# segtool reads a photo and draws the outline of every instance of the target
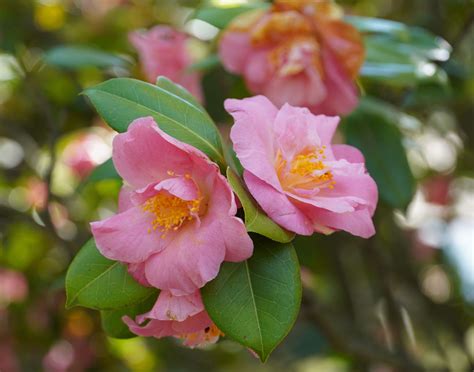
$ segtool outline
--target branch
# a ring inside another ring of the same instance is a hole
[[[351,325],[340,319],[336,319],[330,310],[324,308],[308,290],[304,290],[303,295],[303,313],[324,335],[336,350],[340,351],[365,362],[379,362],[384,363],[404,371],[424,371],[424,368],[418,365],[413,361],[407,357],[399,354],[390,352],[356,332]]]

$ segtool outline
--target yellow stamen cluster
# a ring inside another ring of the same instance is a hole
[[[287,161],[282,158],[280,151],[277,156],[276,169],[283,186],[291,188],[306,188],[304,189],[327,187],[333,190],[335,183],[333,180],[333,175],[331,171],[323,161],[326,159],[325,152],[326,146],[322,146],[322,147],[312,151],[305,151],[295,156],[289,165],[289,168],[287,165]]]
[[[148,231],[149,234],[153,231],[158,230],[162,233],[161,237],[164,238],[169,230],[178,230],[179,228],[185,221],[192,220],[199,211],[201,199],[200,198],[189,201],[181,199],[167,193],[159,193],[146,201],[142,207],[143,211],[151,213],[155,216],[152,222],[152,226]]]

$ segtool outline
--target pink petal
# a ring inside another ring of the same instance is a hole
[[[253,252],[253,242],[249,235],[243,222],[240,218],[234,217],[230,217],[222,222],[220,227],[226,249],[225,261],[236,262],[244,261],[252,256]]]
[[[167,171],[173,171],[179,173],[189,173],[191,170],[191,164],[187,151],[183,151],[184,146],[177,146],[176,140],[170,141],[159,128],[151,116],[134,120],[130,125],[127,132],[119,134],[114,138],[113,145],[113,158],[114,164],[118,172],[127,183],[134,188],[141,188],[160,180],[169,177]]]
[[[334,155],[337,160],[344,159],[351,163],[361,163],[365,164],[365,159],[362,153],[356,148],[352,146],[344,144],[339,144],[335,145],[332,145],[332,150]]]
[[[162,338],[163,337],[174,336],[176,333],[172,326],[172,322],[168,321],[152,320],[142,327],[130,318],[128,316],[124,316],[122,319],[124,323],[128,326],[131,332],[139,336],[148,337]]]
[[[311,111],[319,114],[332,115],[344,115],[349,113],[358,105],[358,99],[357,88],[355,84],[348,75],[329,49],[323,48],[322,53],[322,57],[324,64],[325,73],[326,73],[324,81],[327,92],[326,99],[317,105],[311,106]]]
[[[375,229],[371,217],[371,215],[367,208],[363,208],[354,212],[340,213],[335,213],[321,209],[312,211],[311,217],[314,223],[320,225],[329,227],[335,230],[343,230],[357,236],[364,238],[369,238],[375,234]]]
[[[253,254],[253,243],[246,230],[244,223],[240,218],[235,217],[237,210],[234,194],[230,186],[225,177],[220,174],[218,174],[212,187],[213,193],[208,206],[207,217],[213,220],[220,222],[221,235],[223,238],[226,250],[225,261],[239,262],[247,259]]]
[[[307,70],[296,75],[286,76],[273,76],[268,82],[263,91],[266,96],[278,107],[282,106],[286,103],[295,106],[309,107],[313,105],[317,105],[325,99],[327,95],[327,91],[322,78],[318,71],[314,68],[308,66]]]
[[[151,287],[150,283],[148,283],[148,282],[145,275],[145,265],[142,261],[141,263],[129,264],[128,265],[128,272],[137,282],[143,286],[150,287]]]
[[[219,221],[211,221],[207,216],[201,220],[203,221],[198,229],[193,225],[184,226],[180,229],[176,239],[166,249],[151,257],[147,261],[145,270],[148,281],[154,286],[163,290],[169,290],[173,295],[180,296],[190,294],[202,287],[208,282],[216,277],[220,266],[225,256],[225,245],[221,231]]]
[[[162,181],[153,188],[157,191],[164,190],[177,197],[184,200],[188,200],[188,201],[197,199],[199,196],[199,189],[195,182],[189,177],[185,177],[181,176],[167,179]]]
[[[247,63],[248,54],[250,53],[252,49],[249,34],[241,32],[227,31],[222,36],[219,42],[219,56],[227,71],[238,74],[243,71]]]
[[[199,332],[212,325],[212,321],[209,317],[206,311],[203,311],[189,318],[182,322],[172,322],[172,326],[177,335]]]
[[[249,191],[269,217],[274,221],[288,230],[303,235],[311,235],[313,232],[313,227],[311,222],[288,198],[284,193],[274,189],[274,188],[245,169],[244,174],[244,178]]]
[[[147,259],[151,254],[159,252],[169,244],[173,235],[168,235],[166,239],[161,238],[161,234],[157,231],[149,233],[152,223],[153,218],[150,213],[145,212],[139,207],[134,207],[123,212],[104,220],[91,223],[91,229],[97,246],[100,252],[106,257],[110,259],[128,263],[140,263]]]
[[[135,206],[131,198],[133,192],[134,191],[127,186],[123,186],[120,191],[118,199],[118,209],[119,213],[121,213]]]
[[[192,316],[196,315],[204,310],[204,306],[202,302],[200,292],[198,291],[186,296],[174,296],[168,291],[161,291],[157,300],[150,312],[140,315],[137,319],[138,323],[142,323],[147,319],[164,320],[168,321],[172,320],[181,322]]]
[[[225,108],[234,118],[235,122],[230,134],[233,144],[234,149],[243,167],[276,188],[280,188],[280,184],[273,164],[276,154],[273,141],[273,122],[277,113],[277,109],[272,105],[268,99],[262,96],[253,97],[241,100],[229,99],[225,101]]]

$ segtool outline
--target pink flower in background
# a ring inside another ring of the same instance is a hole
[[[279,111],[266,97],[258,96],[241,100],[229,99],[225,101],[225,108],[236,120],[231,132],[231,137],[237,156],[245,169],[244,178],[248,189],[270,218],[287,229],[302,235],[310,235],[314,232],[330,233],[336,230],[343,230],[355,235],[367,238],[376,233],[371,219],[377,203],[378,193],[376,184],[366,172],[363,155],[355,148],[347,145],[331,145],[332,138],[339,122],[339,118],[311,114],[307,108],[297,108],[286,104]]]
[[[98,248],[105,257],[129,264],[130,272],[138,281],[170,292],[176,296],[192,294],[216,276],[223,261],[237,262],[249,258],[253,251],[253,244],[242,221],[235,216],[237,210],[233,193],[225,178],[220,174],[217,165],[209,160],[202,152],[169,136],[161,130],[151,117],[134,120],[127,132],[116,136],[113,143],[113,159],[115,167],[125,182],[120,197],[118,214],[105,220],[91,223],[92,231]]]
[[[199,291],[187,296],[173,296],[169,291],[162,291],[157,301],[152,310],[147,313],[140,315],[136,318],[136,322],[128,317],[123,318],[124,322],[128,325],[130,330],[137,335],[158,338],[172,336],[183,340],[184,345],[192,347],[215,343],[222,334],[209,317],[204,308]],[[145,325],[141,326],[140,325],[148,321]]]
[[[158,76],[164,76],[176,83],[181,85],[202,102],[203,96],[200,84],[200,75],[195,72],[185,71],[193,62],[189,51],[187,47],[188,36],[167,26],[156,26],[145,32],[135,31],[129,34],[129,39],[132,44],[138,51],[143,71],[148,81],[152,83],[156,82]]]
[[[24,275],[20,272],[15,271],[6,269],[0,269],[0,308],[5,305],[12,303],[19,302],[23,301],[28,295],[28,283]]]
[[[76,135],[74,139],[68,143],[61,155],[62,162],[72,169],[72,170],[80,179],[84,178],[98,165],[110,158],[111,149],[109,143],[107,143],[107,137],[111,135],[112,131],[106,130],[102,128],[93,128],[101,131],[97,133],[90,130]]]
[[[342,21],[342,10],[330,0],[277,0],[269,11],[257,11],[246,13],[236,18],[225,31],[219,43],[219,54],[225,68],[232,73],[243,75],[250,91],[255,94],[263,94],[279,107],[286,103],[296,106],[307,107],[314,113],[330,115],[347,114],[354,109],[358,101],[358,96],[355,81],[364,59],[364,48],[360,34],[354,27]]]

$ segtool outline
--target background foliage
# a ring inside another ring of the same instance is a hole
[[[104,334],[98,312],[81,308],[65,309],[65,271],[75,253],[90,237],[88,222],[106,217],[115,211],[119,182],[109,161],[97,171],[91,169],[110,158],[111,133],[80,93],[85,90],[92,101],[100,94],[96,85],[112,77],[141,77],[135,54],[127,40],[128,31],[165,22],[183,28],[200,39],[193,48],[202,61],[196,67],[202,70],[208,112],[225,133],[231,118],[222,109],[223,98],[248,96],[241,80],[224,72],[213,56],[217,29],[190,18],[196,8],[220,2],[183,0],[0,0],[0,370],[76,370],[293,370],[302,371],[471,370],[474,358],[474,126],[474,56],[474,3],[469,0],[379,0],[341,1],[349,14],[390,19],[407,24],[401,28],[397,23],[384,32],[359,18],[348,19],[365,29],[368,54],[360,82],[364,96],[358,109],[344,120],[340,136],[364,152],[369,170],[379,184],[381,199],[375,218],[378,235],[367,241],[341,233],[327,237],[297,238],[295,245],[301,264],[304,287],[302,311],[293,330],[264,366],[234,342],[225,340],[207,350],[189,351],[171,340],[111,339]],[[102,317],[103,327],[110,333],[122,337],[124,330],[113,328],[119,315],[111,311]],[[194,15],[220,27],[226,19],[201,12]],[[425,34],[419,26],[450,42],[452,49],[442,41]],[[146,308],[147,293],[141,293],[139,306]]]

